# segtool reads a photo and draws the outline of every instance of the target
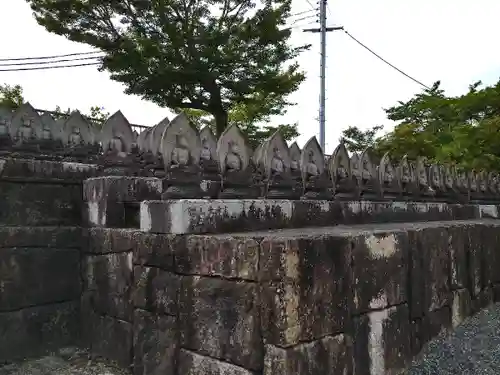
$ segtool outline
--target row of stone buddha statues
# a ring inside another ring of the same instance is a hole
[[[471,200],[496,201],[500,198],[500,177],[495,172],[458,170],[453,167],[427,163],[424,158],[412,161],[405,158],[395,161],[387,153],[378,161],[369,149],[360,154],[349,154],[341,143],[327,159],[314,136],[300,149],[296,142],[289,147],[278,131],[253,150],[249,147],[245,137],[237,126],[231,125],[217,139],[208,126],[198,131],[182,113],[170,121],[166,118],[156,125],[148,128],[137,134],[120,111],[112,115],[99,129],[90,123],[79,112],[73,112],[69,117],[56,121],[47,113],[41,115],[27,102],[12,113],[0,109],[0,151],[15,152],[23,150],[33,157],[36,152],[47,156],[80,157],[79,161],[102,164],[102,174],[115,175],[157,176],[164,179],[166,198],[253,198],[261,197],[285,199],[379,199],[440,200],[466,202]]]

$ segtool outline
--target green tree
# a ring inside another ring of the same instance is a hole
[[[228,112],[235,104],[256,108],[262,117],[281,113],[289,103],[286,97],[297,89],[305,77],[294,60],[308,45],[294,47],[288,44],[292,30],[284,27],[291,10],[291,0],[155,0],[151,1],[137,0],[109,1],[87,0],[27,0],[34,12],[36,20],[49,31],[66,37],[71,40],[87,44],[99,49],[105,53],[102,63],[102,69],[109,71],[113,80],[123,83],[128,94],[135,94],[164,107],[199,110],[209,113],[214,117],[216,134],[220,134],[228,125]],[[269,105],[261,106],[264,100],[268,101]]]
[[[375,140],[375,146],[379,154],[389,151],[396,160],[406,154],[414,160],[417,156],[424,156],[431,160],[440,162],[453,163],[459,166],[480,169],[500,169],[500,80],[492,86],[483,87],[481,82],[476,82],[469,86],[469,90],[465,94],[452,97],[446,96],[440,86],[440,82],[436,82],[431,88],[423,91],[407,101],[386,109],[388,119],[399,122],[392,131]]]
[[[269,137],[278,129],[283,136],[285,140],[289,141],[295,138],[299,135],[297,128],[297,124],[282,124],[277,126],[263,125],[258,124],[270,121],[270,114],[265,115],[257,106],[251,106],[242,104],[232,105],[228,112],[228,122],[239,126],[242,131],[246,136],[250,146],[255,148],[265,139]],[[178,109],[174,111],[178,113],[183,111],[194,125],[199,129],[205,126],[210,126],[215,133],[216,131],[216,126],[214,117],[211,114],[201,110],[193,109]],[[263,101],[262,106],[267,105]]]
[[[8,108],[13,110],[20,106],[24,102],[23,95],[23,90],[20,85],[16,85],[12,86],[7,84],[2,84],[4,85],[0,85],[0,106]]]
[[[344,143],[348,151],[353,152],[361,152],[367,148],[376,146],[377,135],[383,128],[383,126],[379,125],[367,130],[362,130],[355,126],[351,126],[346,129],[342,131],[342,135],[340,141]]]

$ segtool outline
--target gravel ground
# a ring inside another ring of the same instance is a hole
[[[406,373],[408,375],[445,375],[449,374],[458,375],[496,375],[500,374],[500,303],[491,306],[465,321],[451,334],[447,336],[442,335],[431,342]]]
[[[91,359],[87,352],[72,348],[60,349],[57,353],[37,359],[27,360],[20,363],[13,363],[6,365],[0,367],[0,375],[130,375],[129,373],[119,369],[99,359]]]

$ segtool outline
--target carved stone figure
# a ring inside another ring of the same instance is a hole
[[[217,142],[215,137],[209,127],[207,126],[200,131],[201,147],[200,159],[201,175],[201,185],[204,198],[216,198],[220,192],[221,183],[216,155]]]
[[[394,200],[400,198],[401,192],[400,183],[397,177],[396,171],[393,166],[388,153],[386,153],[382,158],[379,165],[378,170],[379,174],[378,178],[379,180],[379,186],[381,198],[390,199]]]
[[[371,159],[372,150],[368,148],[361,154],[359,162],[359,195],[361,199],[372,200],[378,199],[380,197],[379,190],[379,180],[373,163]]]
[[[258,197],[260,191],[258,186],[253,179],[254,167],[251,163],[247,145],[244,136],[236,125],[230,125],[222,134],[217,143],[216,153],[222,178],[221,185],[222,190],[220,194],[220,198],[251,198]]]
[[[48,141],[53,139],[52,132],[49,125],[45,123],[43,124],[42,135],[42,139]]]
[[[9,130],[7,126],[7,121],[4,119],[0,118],[0,137],[5,136],[7,136],[9,132]]]
[[[201,170],[200,165],[201,143],[200,136],[197,130],[193,127],[184,113],[182,113],[177,116],[165,127],[160,144],[160,152],[162,156],[165,170],[164,187],[163,199],[179,199],[184,198],[188,199],[201,198],[204,196],[201,186]]]
[[[475,170],[470,170],[467,174],[469,182],[470,198],[471,202],[477,202],[481,200],[481,195],[479,187],[479,182],[478,175]]]
[[[434,198],[440,201],[447,201],[446,191],[444,183],[443,169],[441,165],[433,164],[428,168],[430,186],[433,192]]]
[[[285,141],[279,132],[275,132],[274,134],[261,144],[254,154],[254,160],[260,172],[261,179],[256,180],[262,184],[262,193],[265,197],[273,199],[295,199],[300,197],[300,186],[297,180],[292,178],[291,171],[291,162],[289,149]]]
[[[401,184],[401,192],[404,199],[409,200],[413,199],[414,196],[418,195],[417,183],[415,173],[415,169],[413,164],[409,161],[407,156],[405,154],[402,159],[397,169],[399,175],[399,179]]]
[[[419,194],[418,199],[424,200],[429,199],[434,199],[435,191],[431,187],[429,180],[429,173],[428,168],[426,164],[426,158],[417,158],[416,169],[417,181]]]
[[[72,146],[77,146],[82,144],[83,143],[83,139],[81,135],[81,131],[79,127],[74,126],[72,129],[72,131],[69,138],[69,144]]]
[[[303,193],[302,197],[305,199],[328,199],[332,197],[331,181],[325,169],[325,160],[323,152],[317,141],[316,137],[312,137],[304,146],[300,163],[302,167]]]
[[[356,184],[354,183],[354,179],[352,175],[352,168],[350,164],[350,159],[344,144],[340,143],[336,148],[330,157],[328,163],[328,167],[332,184],[334,197],[337,199],[350,200],[357,198],[357,191],[355,190]]]
[[[33,121],[31,118],[23,117],[21,121],[23,123],[22,124],[19,128],[17,134],[17,139],[22,142],[30,141],[31,140],[35,138],[35,135],[34,130],[32,126]]]

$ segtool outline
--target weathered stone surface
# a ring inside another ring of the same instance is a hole
[[[468,240],[468,232],[466,228],[462,227],[450,227],[448,230],[448,244],[451,261],[451,288],[454,289],[468,287],[468,271],[467,267],[468,263],[468,254],[466,248],[466,244]]]
[[[159,267],[166,270],[174,271],[175,253],[180,253],[186,250],[186,239],[180,236],[148,233],[138,232],[134,232],[132,236],[133,252],[133,260],[134,264],[153,266]]]
[[[121,367],[128,368],[132,363],[133,335],[133,327],[131,323],[107,316],[93,315],[92,323],[89,328],[91,331],[91,350],[92,354],[103,357],[109,360],[114,361]]]
[[[133,279],[132,268],[132,252],[127,253],[113,253],[104,255],[88,256],[85,259],[85,267],[84,280],[86,280],[86,289],[90,292],[91,296],[92,306],[95,311],[122,319],[130,321],[132,312],[130,298],[130,291]]]
[[[473,299],[481,293],[482,285],[482,269],[484,266],[482,259],[482,237],[481,239],[482,226],[474,224],[466,228],[467,233],[466,250],[468,254],[468,259],[469,265],[468,270],[469,274],[468,281],[468,288],[471,292],[471,296]]]
[[[30,356],[35,356],[40,355],[48,351],[65,346],[74,345],[77,343],[79,334],[79,302],[69,302],[58,304],[39,306],[24,309],[13,312],[0,312],[0,345],[1,361],[5,361],[21,359]]]
[[[31,247],[39,247],[42,243],[44,248],[80,249],[82,246],[82,229],[77,227],[0,227],[0,248],[9,248],[20,247],[24,248]]]
[[[157,316],[141,310],[136,310],[134,320],[134,338],[133,342],[134,348],[133,371],[134,375],[163,375],[176,373],[178,348],[177,323],[175,317],[165,316]]]
[[[425,316],[416,319],[411,322],[411,333],[410,337],[411,343],[411,352],[414,357],[420,352],[424,345],[441,332],[448,329],[452,326],[452,314],[450,306],[444,306],[444,307],[434,311],[427,312]]]
[[[80,294],[80,254],[78,250],[74,249],[67,250],[57,249],[29,248],[9,248],[0,250],[0,311],[16,310],[25,307],[43,304],[60,302],[78,299]]]
[[[286,349],[281,348],[270,345],[265,345],[264,375],[293,375],[297,374],[306,375],[353,375],[353,360],[352,339],[342,334],[335,336],[328,336],[310,343],[300,344],[294,347]]]
[[[77,185],[43,184],[22,183],[14,182],[0,182],[0,226],[77,226],[81,224],[82,219],[81,188]]]
[[[178,200],[152,201],[142,202],[140,210],[141,230],[146,232],[179,234],[192,233],[220,233],[265,229],[281,228],[288,227],[292,213],[292,201],[266,200],[242,200],[230,199],[224,200],[202,199],[180,199]]]
[[[178,374],[181,375],[256,375],[256,373],[235,365],[197,354],[188,350],[181,349],[179,355],[179,369]]]
[[[453,291],[452,316],[452,324],[453,328],[455,328],[464,321],[467,317],[471,315],[472,310],[471,309],[471,299],[470,295],[469,290],[465,289],[459,289],[454,291]]]
[[[175,269],[177,273],[190,275],[213,276],[219,276],[225,278],[232,278],[257,281],[258,277],[259,257],[259,243],[255,239],[247,237],[227,236],[206,236],[199,235],[186,237],[186,246],[175,249]]]
[[[302,200],[302,201],[293,201],[292,227],[308,227],[317,225],[320,226],[326,226],[335,225],[342,222],[343,217],[342,206],[338,203],[332,201],[320,200]]]
[[[131,252],[135,245],[133,238],[136,231],[129,229],[105,228],[90,228],[85,230],[87,243],[83,250],[87,253],[100,254],[126,252]]]
[[[487,218],[498,219],[499,215],[498,206],[494,205],[479,205],[479,218]]]
[[[191,276],[185,276],[183,280],[180,301],[179,327],[182,347],[216,358],[225,360],[248,369],[257,370],[262,367],[263,355],[262,340],[259,323],[259,306],[257,296],[258,286],[254,283],[246,283],[210,278]]]
[[[134,283],[132,289],[132,299],[134,306],[160,314],[177,315],[178,309],[178,298],[181,287],[181,277],[175,274],[153,267],[134,266]]]
[[[347,238],[327,236],[325,237],[301,238],[294,240],[280,238],[265,238],[261,245],[261,301],[263,333],[267,343],[282,347],[292,346],[301,341],[310,341],[345,331],[353,301],[351,259],[351,244]]]
[[[105,199],[109,199],[118,202],[139,202],[145,200],[152,200],[160,198],[162,191],[162,180],[157,178],[139,177],[105,176],[107,177],[100,177],[87,179],[83,185],[83,196],[85,201],[96,202]]]
[[[427,228],[409,233],[410,244],[411,248],[411,259],[410,281],[412,288],[410,307],[410,311],[412,318],[416,318],[420,317],[428,311],[435,310],[450,304],[451,297],[450,278],[451,268],[450,255],[450,251],[448,243],[448,232],[446,227],[437,227],[433,228]]]
[[[354,308],[356,313],[364,312],[375,309],[381,309],[407,302],[408,249],[409,245],[407,234],[403,232],[395,233],[376,233],[358,237],[354,240],[353,263]]]
[[[56,181],[68,183],[69,182],[80,182],[90,177],[95,176],[98,172],[98,165],[77,163],[27,159],[0,159],[0,179],[16,181]]]
[[[355,370],[356,375],[387,375],[398,374],[408,364],[411,358],[410,331],[409,311],[407,305],[404,304],[383,310],[371,312],[361,316],[355,320]]]

